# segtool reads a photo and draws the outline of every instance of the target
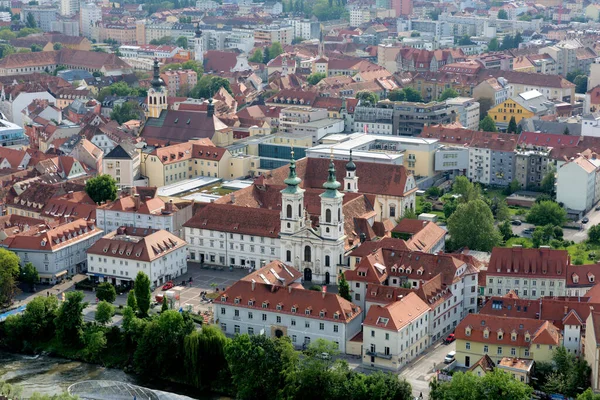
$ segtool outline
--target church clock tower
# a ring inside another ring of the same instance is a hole
[[[167,100],[168,92],[166,87],[163,81],[160,77],[160,72],[157,58],[154,61],[154,76],[151,82],[151,87],[148,91],[148,118],[158,118],[163,110],[167,110]]]

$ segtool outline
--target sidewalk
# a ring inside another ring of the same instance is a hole
[[[38,290],[34,293],[22,293],[17,296],[13,306],[19,306],[28,304],[32,300],[36,297],[41,296],[54,295],[58,295],[71,289],[75,284],[84,280],[88,277],[83,274],[78,274],[73,276],[71,280],[66,280],[54,286],[39,285],[35,288]]]

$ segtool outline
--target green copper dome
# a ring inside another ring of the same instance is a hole
[[[291,153],[292,158],[291,158],[288,177],[283,182],[288,186],[283,192],[289,193],[293,193],[297,191],[297,186],[301,183],[301,179],[297,176],[296,171],[296,167],[294,158],[294,154],[293,149]]]
[[[327,192],[337,192],[337,191],[341,186],[340,181],[339,183],[336,179],[336,173],[335,166],[333,160],[333,158],[331,158],[328,171],[328,177],[327,181],[323,184],[323,188],[327,189]]]
[[[349,171],[356,171],[356,167],[357,168],[354,162],[353,163],[352,154],[352,150],[350,150],[350,154],[349,161],[346,165],[346,170]]]

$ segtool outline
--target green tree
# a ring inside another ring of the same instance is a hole
[[[581,94],[585,94],[587,91],[588,78],[587,75],[580,75],[575,78],[575,79],[573,83],[576,85],[575,92]]]
[[[37,23],[34,16],[30,11],[27,15],[25,24],[27,28],[33,29],[37,28]]]
[[[585,75],[586,74],[582,71],[578,69],[579,70],[572,71],[568,73],[567,72],[566,78],[569,82],[574,83],[577,76]]]
[[[338,285],[338,291],[340,296],[345,299],[352,302],[352,298],[350,292],[350,287],[348,282],[345,278],[345,276],[343,272],[342,271]]]
[[[517,179],[513,179],[509,185],[504,191],[504,192],[506,195],[510,195],[520,190],[521,188],[521,186]]]
[[[173,38],[169,36],[165,36],[159,39],[154,39],[150,41],[150,44],[153,45],[169,45],[173,44]]]
[[[62,48],[62,44],[60,43],[54,43],[53,45],[53,49],[56,51],[61,50]]]
[[[91,197],[94,202],[99,203],[106,201],[114,201],[117,197],[117,192],[116,181],[111,176],[107,174],[102,174],[104,175],[99,175],[90,179],[86,182],[85,190],[87,194]]]
[[[497,18],[500,19],[504,20],[508,20],[508,16],[507,12],[503,9],[502,9],[498,11],[498,13]]]
[[[22,392],[22,388],[19,386],[14,386],[10,384],[3,381],[0,381],[0,396],[4,396],[9,399],[16,399],[21,398]]]
[[[397,89],[391,90],[388,94],[387,98],[391,101],[405,101],[406,98],[403,90]]]
[[[131,308],[133,311],[137,310],[137,304],[134,290],[130,290],[127,297],[127,306]]]
[[[116,291],[114,286],[109,282],[102,282],[96,289],[96,297],[101,301],[105,301],[109,303],[113,303],[116,299]]]
[[[16,283],[20,271],[19,264],[20,260],[18,256],[11,251],[1,248],[0,249],[0,306],[3,305],[10,304],[17,290]]]
[[[566,127],[565,128],[563,132],[563,135],[569,135],[570,133],[568,126]]]
[[[274,57],[270,57],[270,53],[269,48],[268,46],[265,46],[263,50],[263,63],[266,64]]]
[[[429,213],[433,210],[433,206],[431,202],[423,202],[421,205],[421,212],[424,213]]]
[[[42,46],[37,44],[32,44],[30,48],[31,50],[31,52],[42,52],[43,50]]]
[[[455,247],[467,247],[472,250],[491,251],[494,246],[498,245],[501,239],[500,234],[494,225],[494,219],[491,211],[487,204],[481,199],[476,199],[458,205],[456,210],[447,221],[448,231]]]
[[[594,243],[600,243],[600,225],[594,225],[588,229],[588,241]]]
[[[527,222],[537,225],[543,225],[562,226],[566,220],[566,211],[558,203],[551,201],[541,201],[543,202],[533,204],[527,216]]]
[[[418,216],[417,215],[416,211],[412,209],[406,209],[402,214],[402,216],[397,218],[396,222],[397,221],[398,222],[403,219],[417,219]]]
[[[453,193],[461,196],[458,202],[466,202],[477,199],[480,197],[479,189],[474,184],[470,182],[466,176],[461,176],[456,177],[453,183],[452,189]]]
[[[487,115],[488,112],[493,105],[494,107],[494,102],[489,98],[485,97],[481,97],[478,101],[480,104],[480,121],[484,119]]]
[[[499,49],[499,44],[497,38],[492,38],[488,44],[488,51],[492,52],[493,51],[498,51]]]
[[[510,239],[513,235],[512,229],[511,225],[509,221],[503,221],[498,227],[504,241]]]
[[[31,290],[33,291],[35,284],[39,282],[39,275],[37,270],[31,262],[27,262],[21,271],[20,276],[21,281],[26,284],[30,285]]]
[[[452,88],[447,88],[442,92],[438,101],[442,102],[450,98],[454,98],[459,96],[459,93],[455,90]]]
[[[104,351],[107,345],[107,340],[105,334],[102,330],[90,330],[85,333],[83,340],[84,342],[84,358],[88,361],[93,362],[99,360],[103,351]],[[106,303],[108,306],[112,307],[110,304]]]
[[[498,197],[494,197],[491,202],[490,208],[497,221],[504,221],[510,219],[510,211],[506,202],[504,199],[499,199]]]
[[[458,41],[458,45],[460,46],[464,46],[473,45],[475,44],[471,39],[469,35],[465,34],[465,35],[461,37]]]
[[[600,400],[600,394],[596,394],[593,392],[591,388],[587,388],[586,391],[578,395],[577,396],[576,400]]]
[[[523,400],[530,400],[533,389],[524,383],[517,380],[503,370],[495,369],[485,374],[481,377],[477,376],[470,372],[458,372],[453,375],[451,381],[445,382],[436,382],[431,385],[432,389],[430,396],[430,400],[495,400],[500,399]]]
[[[514,116],[511,116],[507,129],[507,133],[516,133],[517,131],[517,125],[516,120]]]
[[[376,105],[378,101],[378,97],[375,93],[367,91],[360,91],[356,94],[356,98],[359,99],[361,105]]]
[[[228,366],[225,356],[225,350],[230,340],[226,338],[222,331],[217,327],[213,325],[205,325],[200,332],[196,330],[185,337],[183,345],[184,349],[184,364],[189,383],[190,382],[196,387],[211,387],[214,389],[216,384],[229,385],[230,381]]]
[[[41,338],[53,337],[55,332],[54,319],[56,318],[58,310],[58,298],[54,296],[46,297],[42,296],[38,296],[28,303],[22,316],[23,330],[23,339],[28,340],[38,340]]]
[[[252,335],[242,334],[235,337],[227,346],[225,350],[225,355],[230,369],[232,382],[237,389],[237,398],[244,399],[274,399],[279,397],[279,393],[283,391],[287,377],[295,370],[298,361],[298,357],[288,337],[283,337],[279,339],[271,339],[263,335]]]
[[[544,177],[541,182],[540,185],[540,189],[545,193],[550,195],[554,195],[553,194],[555,190],[556,181],[555,170],[552,168]]]
[[[403,89],[405,97],[406,102],[423,102],[423,99],[420,93],[414,89],[410,87],[407,87]]]
[[[443,210],[445,218],[447,219],[455,212],[458,205],[458,202],[452,198],[451,198],[444,203]]]
[[[441,196],[442,195],[442,191],[439,187],[435,186],[430,186],[426,191],[426,195],[429,197],[437,198]]]
[[[591,386],[590,378],[591,374],[591,370],[585,359],[581,357],[576,357],[572,354],[567,352],[564,346],[560,346],[554,350],[552,361],[553,361],[553,371],[549,374],[545,383],[542,389],[548,393],[558,393],[570,397],[575,397],[585,389]]]
[[[17,38],[21,38],[24,37],[40,32],[40,30],[34,27],[28,27],[20,29],[17,33]]]
[[[263,53],[260,49],[256,49],[252,54],[248,61],[251,62],[258,63],[262,63],[263,61]]]
[[[273,59],[283,53],[283,49],[281,43],[279,42],[273,42],[269,49],[269,56]]]
[[[169,300],[166,294],[163,295],[163,296],[161,308],[161,312],[164,312],[169,310]]]
[[[65,301],[59,307],[55,321],[56,333],[59,340],[64,344],[72,345],[76,347],[81,343],[83,331],[83,319],[82,312],[87,305],[88,304],[83,302],[84,296],[82,292],[78,291],[67,292]]]
[[[151,299],[150,281],[147,275],[141,271],[137,275],[134,284],[134,289],[135,297],[138,309],[141,317],[147,317]]]
[[[492,118],[488,115],[481,121],[480,120],[479,129],[485,132],[497,132],[497,129],[496,124]]]
[[[109,302],[105,301],[100,301],[97,305],[96,309],[95,318],[96,322],[102,325],[105,325],[111,322],[115,312],[115,308]]]
[[[116,121],[120,124],[124,123],[131,120],[136,120],[140,119],[141,113],[141,109],[134,103],[130,101],[126,101],[121,105],[115,105],[111,113],[110,114],[110,118]]]
[[[323,79],[327,76],[326,75],[325,73],[313,73],[307,77],[307,82],[312,85],[316,85],[317,84]]]
[[[9,29],[3,29],[1,30],[0,31],[0,40],[9,41],[16,38],[16,34]]]
[[[177,38],[176,43],[175,41],[176,46],[186,49],[188,48],[188,40],[186,37],[182,36],[181,36]]]
[[[213,75],[205,75],[200,78],[198,82],[191,92],[191,96],[194,98],[210,98],[222,88],[226,90],[231,94],[232,92],[229,81],[228,79]]]

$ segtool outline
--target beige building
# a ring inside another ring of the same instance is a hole
[[[294,37],[294,28],[290,25],[273,25],[269,26],[254,29],[254,37],[255,41],[266,45],[270,45],[278,41],[282,46],[291,45],[292,41]]]
[[[415,293],[411,293],[395,302],[384,306],[374,305],[370,307],[363,323],[363,348],[362,361],[364,365],[397,371],[406,365],[427,349],[429,344],[428,323],[429,306]]]
[[[106,24],[100,23],[98,27],[99,41],[103,42],[109,39],[114,40],[119,44],[136,44],[137,37],[136,36],[136,24],[114,24],[108,23]]]
[[[120,188],[126,188],[136,186],[136,180],[139,180],[140,176],[140,155],[133,145],[127,142],[123,142],[110,151],[102,160],[103,172],[113,177]]]
[[[586,321],[586,330],[584,350],[584,357],[592,369],[591,379],[592,389],[597,392],[600,388],[600,312],[596,311],[592,310]]]
[[[148,185],[158,187],[172,184],[179,181],[205,176],[228,179],[237,177],[230,173],[231,155],[229,151],[223,148],[201,144],[201,142],[192,140],[188,142],[154,149],[151,153],[142,155],[143,159],[141,170],[142,175],[148,178]],[[240,170],[244,167],[236,163],[236,170]]]

